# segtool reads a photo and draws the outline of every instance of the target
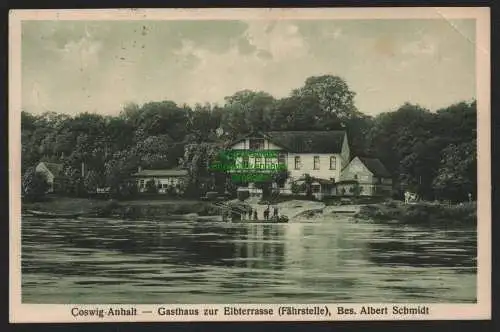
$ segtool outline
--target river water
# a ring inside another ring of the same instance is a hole
[[[310,303],[369,302],[470,303],[476,301],[476,231],[471,229],[434,229],[358,222],[345,215],[330,215],[284,224],[236,224],[209,222],[162,220],[128,221],[107,219],[87,220],[42,219],[26,217],[22,222],[22,302],[27,303],[80,303],[141,303],[158,304],[181,303]]]

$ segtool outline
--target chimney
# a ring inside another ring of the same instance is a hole
[[[138,166],[138,172],[141,172],[142,170],[142,166]]]

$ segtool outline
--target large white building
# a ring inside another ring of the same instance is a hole
[[[312,190],[314,195],[319,198],[326,195],[355,195],[356,189],[352,188],[361,186],[360,195],[366,195],[389,194],[392,182],[390,174],[378,159],[370,158],[355,158],[351,159],[351,155],[347,133],[341,130],[339,131],[278,131],[254,133],[237,139],[230,144],[229,149],[233,151],[241,152],[241,156],[237,158],[238,165],[246,165],[247,170],[243,171],[236,169],[232,170],[233,174],[240,172],[252,174],[272,172],[276,165],[284,165],[289,172],[289,178],[284,184],[280,185],[280,192],[286,194],[292,194],[292,184],[302,183],[307,173],[312,179]],[[248,176],[248,181],[242,183],[254,194],[261,192],[251,180],[252,176]],[[265,155],[267,151],[273,152],[266,157]],[[258,156],[259,152],[263,156]]]
[[[272,169],[274,165],[285,165],[290,175],[289,180],[279,189],[283,193],[291,193],[291,187],[293,182],[299,181],[307,174],[314,178],[313,191],[317,193],[326,191],[331,192],[334,183],[340,180],[341,170],[349,164],[350,152],[346,131],[274,131],[263,133],[255,133],[241,138],[235,141],[230,145],[229,150],[243,151],[241,156],[237,158],[237,163],[248,164],[250,170],[255,169],[255,173],[259,172],[258,164],[265,165],[264,168]],[[274,157],[258,156],[253,156],[251,152],[264,152],[273,150]],[[255,188],[253,182],[249,181],[248,186],[251,190]]]

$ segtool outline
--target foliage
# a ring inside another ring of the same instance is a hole
[[[350,193],[354,195],[356,197],[360,196],[363,191],[363,187],[359,185],[358,181],[357,183],[356,181],[350,189]]]
[[[416,192],[425,199],[439,198],[461,200],[470,192],[475,196],[476,181],[474,164],[476,159],[467,157],[462,151],[473,151],[476,139],[476,102],[461,102],[433,112],[418,105],[407,103],[390,112],[382,113],[374,117],[363,114],[355,106],[355,93],[341,77],[330,75],[308,77],[302,85],[285,97],[278,99],[263,91],[241,90],[225,98],[224,105],[209,104],[179,105],[169,100],[149,102],[142,105],[128,104],[117,117],[86,113],[71,116],[49,112],[39,115],[21,112],[22,173],[42,160],[64,164],[62,192],[68,195],[81,195],[85,186],[94,188],[97,181],[112,188],[113,195],[120,196],[119,191],[130,186],[126,182],[139,166],[150,169],[184,167],[189,171],[189,180],[180,190],[193,197],[201,190],[229,191],[235,194],[235,189],[226,172],[214,172],[207,168],[208,163],[218,158],[217,154],[235,138],[256,131],[326,130],[343,129],[347,131],[352,155],[372,156],[380,159],[393,175],[394,187]],[[86,169],[100,175],[101,180],[80,178],[82,162]],[[217,133],[217,129],[223,129],[223,133]],[[267,188],[268,184],[259,184]]]
[[[312,188],[313,178],[308,174],[304,174],[304,185],[307,198],[308,197],[312,197]]]
[[[477,206],[475,202],[469,203],[462,203],[455,205],[436,203],[422,202],[415,204],[404,204],[400,202],[388,202],[380,204],[371,204],[362,206],[359,213],[355,216],[358,218],[376,221],[377,222],[397,222],[416,225],[433,225],[437,226],[462,225],[466,225],[475,226],[477,221]]]
[[[280,185],[284,185],[287,180],[290,176],[290,171],[286,170],[278,170],[278,171],[273,173],[272,178],[273,182],[275,182],[278,186],[278,190]]]
[[[450,148],[445,152],[450,145],[469,146],[470,157],[475,158],[476,124],[476,102],[467,103],[462,102],[433,113],[417,105],[405,104],[394,112],[381,114],[374,118],[373,125],[368,138],[371,142],[369,148],[369,154],[377,156],[394,176],[394,183],[401,186],[403,190],[409,190],[415,192],[421,197],[430,200],[441,197],[447,197],[451,195],[458,198],[466,196],[471,187],[475,187],[476,182],[475,169],[471,167],[465,181],[469,183],[462,186],[453,185],[460,193],[446,193],[445,187],[452,184],[451,178],[461,181],[455,176],[461,171],[451,171],[449,167],[443,168],[444,158],[450,161],[448,165],[453,164],[453,159],[460,164],[460,160],[464,160],[465,156],[460,154],[460,150]],[[476,163],[474,158],[464,163],[470,165]]]
[[[43,198],[50,187],[46,177],[44,173],[38,172],[33,168],[28,169],[23,178],[22,185],[23,193],[28,200],[34,200],[32,201],[40,200]]]
[[[441,163],[437,176],[434,180],[433,184],[440,198],[456,201],[465,201],[470,193],[475,197],[476,193],[477,153],[475,141],[461,144],[452,144],[446,147],[442,152]]]
[[[291,187],[291,192],[296,195],[300,193],[301,191],[301,186],[295,182],[292,182]]]
[[[102,180],[97,172],[93,170],[90,170],[86,175],[84,179],[84,186],[87,192],[92,193],[96,192],[98,187],[100,187],[102,183]]]

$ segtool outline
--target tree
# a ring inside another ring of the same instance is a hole
[[[304,183],[306,195],[308,197],[312,197],[312,188],[313,178],[308,174],[304,174]]]
[[[464,201],[468,199],[468,194],[470,193],[475,197],[476,195],[477,177],[477,158],[476,141],[464,143],[458,145],[452,144],[443,150],[442,157],[441,166],[435,179],[433,184],[440,198],[449,199],[455,201]]]
[[[44,173],[38,172],[34,168],[30,168],[25,174],[23,178],[22,185],[23,192],[25,196],[28,200],[40,200],[44,197],[48,190],[49,190],[50,186]]]
[[[96,171],[92,170],[90,170],[86,175],[83,182],[87,193],[93,193],[97,192],[97,188],[100,186],[102,181]]]
[[[203,187],[207,188],[214,185],[214,174],[216,171],[209,169],[213,162],[226,156],[225,154],[220,154],[220,146],[208,143],[201,143],[197,144],[189,144],[185,146],[185,153],[180,163],[180,166],[187,169],[189,174],[189,180],[186,185],[186,194],[191,195],[197,195],[200,188]],[[226,166],[231,163],[228,161],[218,161]]]
[[[280,170],[279,170],[273,173],[272,178],[274,183],[275,182],[277,185],[277,192],[279,193],[281,185],[282,187],[290,176],[290,172],[287,170],[282,170],[284,169]]]
[[[170,148],[174,143],[172,139],[169,135],[160,135],[156,136],[150,136],[141,141],[133,149],[134,153],[140,157],[142,167],[155,169],[175,167],[177,163],[176,156],[170,156]]]
[[[274,108],[275,99],[268,93],[260,91],[243,90],[237,92],[231,96],[225,97],[225,110],[222,122],[224,129],[228,131],[232,137],[243,134],[253,132],[258,130],[265,131],[269,129],[268,122],[269,124],[270,114]]]
[[[78,196],[83,194],[84,185],[82,179],[81,170],[73,167],[70,162],[66,162],[63,166],[63,173],[61,177],[61,181],[62,183],[61,188],[61,192],[69,196],[73,196],[74,195]]]
[[[327,114],[332,113],[336,115],[338,119],[343,120],[351,119],[362,115],[356,108],[354,104],[355,92],[351,91],[345,80],[337,76],[329,75],[323,75],[321,76],[314,76],[307,78],[303,87],[292,91],[292,96],[308,96],[316,99],[321,110]]]
[[[183,139],[187,133],[186,123],[188,122],[188,113],[183,109],[177,106],[177,104],[171,101],[164,101],[160,102],[150,102],[143,105],[137,120],[137,129],[142,131],[146,136],[155,136],[167,134],[174,140],[179,141]]]

